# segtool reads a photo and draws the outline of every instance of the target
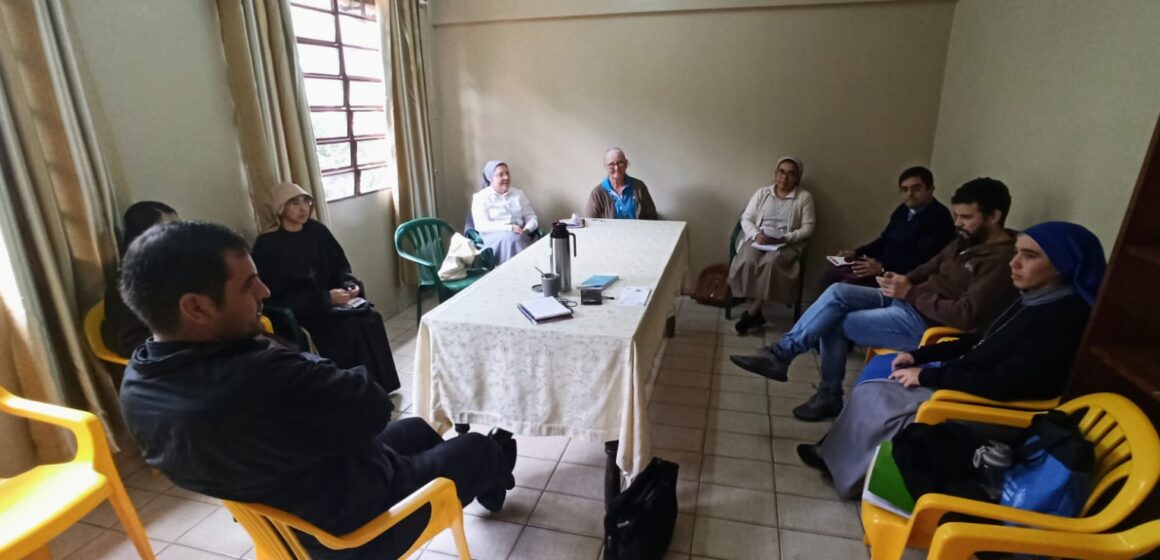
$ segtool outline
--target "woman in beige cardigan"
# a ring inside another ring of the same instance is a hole
[[[749,307],[735,324],[736,331],[743,335],[753,328],[762,326],[765,320],[761,312],[763,305],[768,299],[779,303],[789,303],[793,289],[801,273],[798,257],[814,230],[815,222],[814,204],[810,193],[798,187],[804,166],[795,157],[782,157],[777,163],[774,184],[757,190],[751,198],[740,218],[743,235],[739,241],[737,254],[730,266],[729,285],[734,296],[748,298]],[[775,250],[767,250],[772,246],[780,246]]]

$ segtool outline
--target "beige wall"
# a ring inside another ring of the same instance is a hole
[[[396,286],[397,269],[394,260],[392,201],[390,191],[381,191],[365,196],[337,201],[329,204],[330,228],[343,247],[355,275],[364,282],[369,298],[387,319],[415,301],[413,290]]]
[[[771,183],[775,158],[793,153],[806,163],[804,186],[816,196],[819,227],[812,254],[811,285],[824,253],[862,242],[875,235],[896,203],[896,176],[904,166],[927,162],[931,151],[954,5],[947,2],[875,3],[580,16],[511,21],[471,22],[469,13],[434,13],[435,29],[431,56],[436,74],[433,113],[441,145],[439,213],[457,227],[463,221],[469,195],[479,186],[478,172],[486,160],[499,157],[511,163],[516,186],[524,188],[545,222],[581,211],[590,189],[603,178],[602,153],[611,144],[624,147],[632,164],[629,172],[647,182],[663,217],[690,222],[693,270],[727,259],[727,239],[744,204],[757,188]],[[476,0],[473,12],[486,13],[490,1]],[[458,10],[463,3],[436,3],[435,9]]]
[[[248,200],[233,106],[230,96],[215,4],[209,1],[163,0],[144,2],[121,0],[95,0],[67,3],[90,98],[117,191],[118,203],[123,209],[140,200],[156,199],[174,206],[184,217],[216,221],[253,235],[255,227]]]
[[[206,1],[162,0],[142,3],[135,0],[93,0],[68,4],[91,100],[117,190],[118,205],[123,209],[140,200],[156,199],[174,206],[184,218],[215,221],[237,229],[251,239],[257,234],[248,194],[215,3]],[[389,315],[398,305],[394,266],[388,253],[392,234],[387,224],[390,207],[389,192],[331,203],[331,226],[375,303]]]
[[[1097,233],[1110,253],[1143,160],[1160,106],[1160,2],[1149,0],[1102,2],[1022,0],[1018,2],[962,0],[956,6],[933,158],[934,165],[946,186],[983,174],[1003,179],[1013,191],[1013,205],[1009,224],[1018,228],[1051,219],[1076,220]]]

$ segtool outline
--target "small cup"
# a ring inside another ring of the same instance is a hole
[[[560,292],[561,284],[561,279],[559,275],[555,273],[544,273],[541,278],[542,288],[542,292],[545,297],[558,297]]]

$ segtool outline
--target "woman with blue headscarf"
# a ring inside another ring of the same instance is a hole
[[[484,165],[482,189],[473,195],[471,211],[472,227],[480,234],[485,246],[493,249],[498,264],[505,262],[530,245],[538,233],[538,219],[532,205],[522,190],[511,187],[511,174],[508,166],[504,161],[493,160]]]
[[[983,332],[964,335],[959,340],[930,346],[894,356],[890,377],[862,382],[852,391],[850,400],[827,435],[817,445],[799,444],[797,452],[806,464],[829,472],[840,496],[853,499],[861,492],[861,480],[879,443],[889,439],[912,421],[919,406],[938,389],[952,389],[999,401],[1053,399],[1061,394],[1104,273],[1105,259],[1099,240],[1087,228],[1067,222],[1048,222],[1031,227],[1017,237],[1015,255],[1010,262],[1012,284],[1022,292]]]

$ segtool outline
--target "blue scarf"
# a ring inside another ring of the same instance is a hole
[[[638,205],[633,187],[632,178],[626,175],[625,181],[625,185],[619,197],[614,193],[610,180],[606,177],[601,186],[614,202],[614,219],[637,219]]]
[[[1076,293],[1089,305],[1093,305],[1105,272],[1106,264],[1104,253],[1098,238],[1091,232],[1082,226],[1067,222],[1046,222],[1031,227],[1023,232],[1037,243],[1051,262],[1064,284]]]

